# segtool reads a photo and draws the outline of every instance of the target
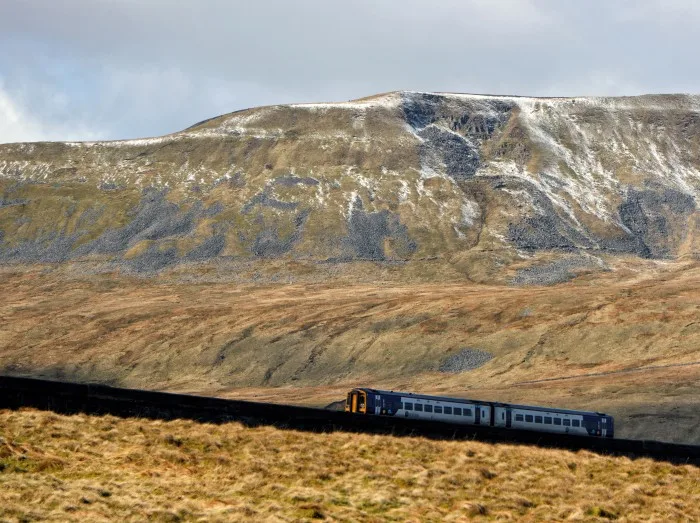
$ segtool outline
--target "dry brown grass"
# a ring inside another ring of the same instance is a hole
[[[496,400],[602,410],[617,416],[619,436],[700,442],[700,427],[696,421],[700,395],[700,303],[700,268],[689,264],[655,263],[636,267],[632,261],[611,273],[583,276],[570,283],[543,288],[518,288],[460,283],[427,283],[389,282],[379,273],[380,283],[273,284],[193,283],[172,278],[136,279],[117,274],[77,276],[66,269],[0,268],[0,372],[102,381],[124,386],[319,405],[342,399],[349,388],[360,385]],[[490,351],[495,357],[481,368],[450,376],[435,371],[442,360],[465,346]],[[373,266],[368,263],[362,270],[371,274]],[[530,383],[543,378],[560,380]]]
[[[0,414],[0,521],[64,520],[175,521],[204,520],[292,521],[322,519],[345,521],[463,521],[471,519],[542,520],[580,520],[659,521],[700,519],[700,470],[692,466],[675,466],[667,463],[530,447],[342,433],[319,434],[264,428],[249,428],[239,424],[211,425],[179,420],[170,422],[81,415],[67,416],[31,410],[14,411],[2,410]]]

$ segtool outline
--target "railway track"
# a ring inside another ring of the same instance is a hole
[[[670,443],[648,440],[609,439],[544,433],[484,426],[458,425],[433,421],[352,414],[332,410],[151,391],[120,388],[97,384],[64,382],[22,377],[0,376],[0,409],[14,409],[29,407],[63,413],[109,414],[124,417],[138,417],[150,419],[191,419],[203,422],[220,423],[239,421],[249,425],[272,425],[283,428],[318,432],[345,431],[384,434],[422,436],[435,439],[474,439],[483,441],[542,446],[574,450],[583,449],[599,453],[645,457],[677,463],[690,463],[700,466],[700,446]]]

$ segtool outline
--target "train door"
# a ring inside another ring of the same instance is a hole
[[[490,408],[486,406],[482,405],[475,405],[475,424],[493,424],[493,416],[489,415]]]
[[[346,412],[357,412],[358,404],[358,391],[351,391],[347,397],[345,409]]]
[[[512,424],[512,412],[510,408],[506,408],[505,410],[506,420],[506,425],[505,423],[506,428],[511,428]]]
[[[495,425],[495,417],[496,419],[495,412],[495,408],[492,404],[490,407],[490,425],[493,426]]]
[[[610,438],[614,437],[614,418],[607,416],[603,416],[602,421],[602,431],[601,436]]]

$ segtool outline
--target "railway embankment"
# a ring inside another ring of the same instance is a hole
[[[335,410],[256,402],[112,387],[100,384],[63,382],[21,377],[0,376],[0,408],[13,409],[28,407],[62,413],[109,414],[125,418],[171,419],[187,419],[211,423],[242,422],[250,426],[266,425],[312,432],[328,432],[343,431],[378,434],[421,436],[440,440],[465,439],[590,451],[598,453],[652,458],[657,460],[700,465],[700,446],[679,444],[648,440],[610,439],[541,433],[485,426],[461,425],[421,420],[350,414]]]

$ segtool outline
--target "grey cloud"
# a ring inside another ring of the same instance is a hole
[[[556,0],[447,0],[442,2],[357,0],[352,2],[261,0],[254,2],[211,0],[207,2],[74,0],[30,0],[0,3],[0,44],[7,52],[0,59],[0,76],[9,95],[21,98],[29,81],[69,97],[68,110],[47,116],[40,108],[25,107],[33,117],[58,120],[75,117],[114,138],[171,132],[210,116],[255,105],[304,101],[343,100],[396,89],[538,95],[633,94],[700,90],[699,37],[700,10],[695,2],[678,0],[560,2]],[[48,74],[46,63],[61,65]]]

